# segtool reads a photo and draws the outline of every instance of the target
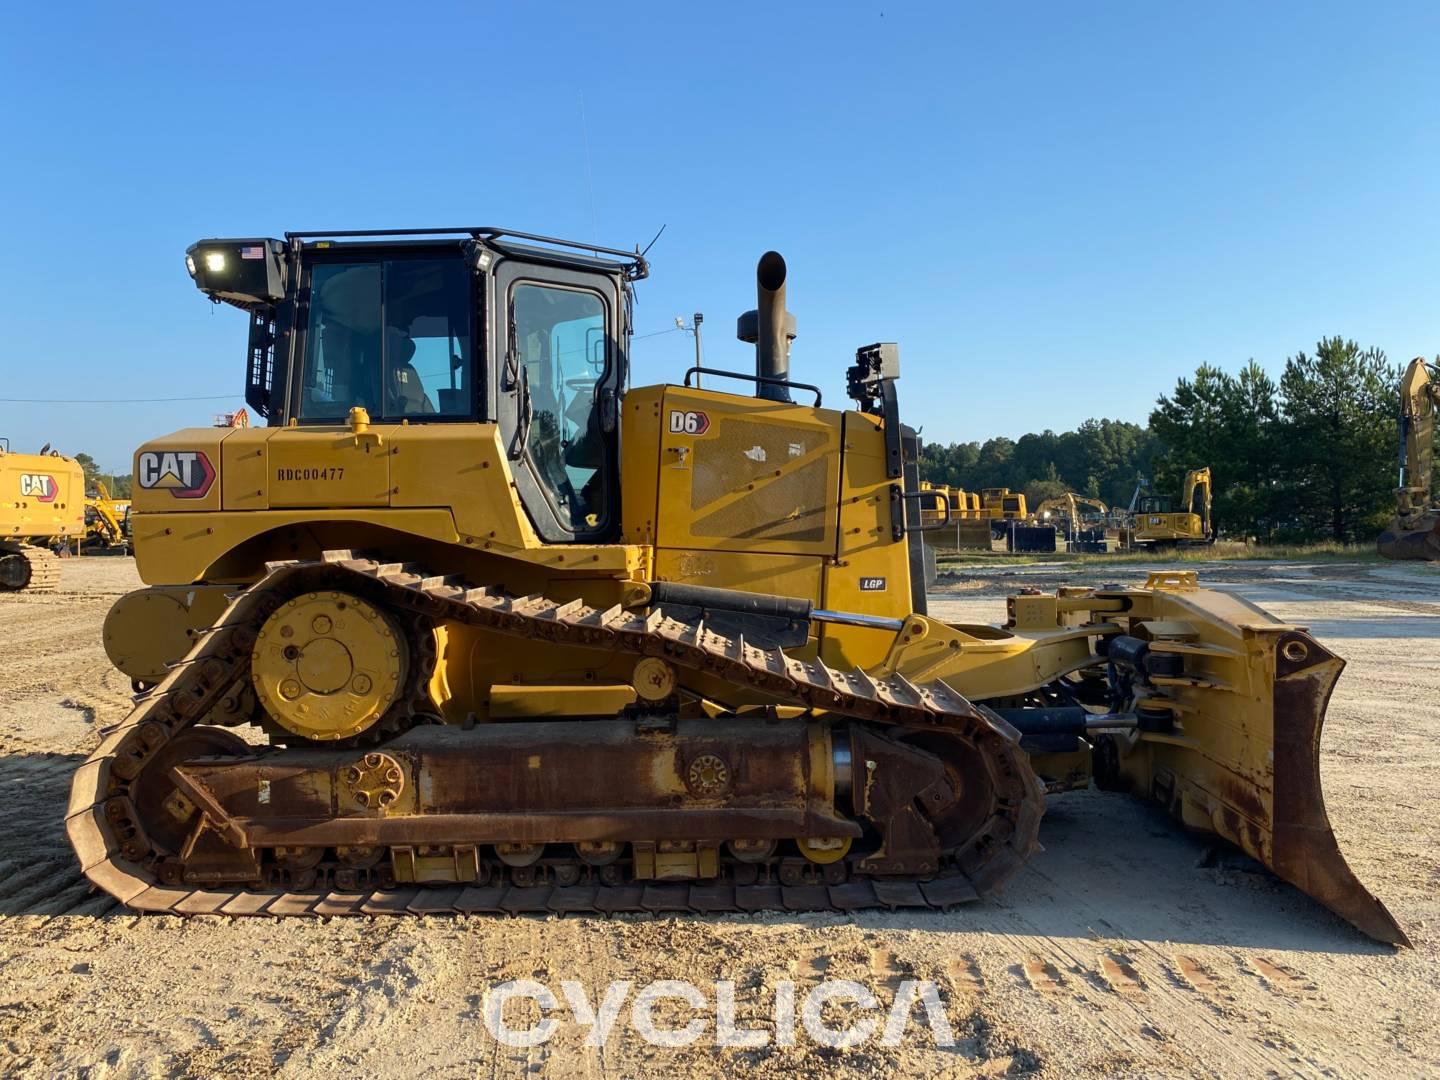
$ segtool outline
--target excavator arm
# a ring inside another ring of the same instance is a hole
[[[92,546],[107,548],[124,543],[124,535],[120,510],[103,482],[97,479],[91,483],[95,493],[86,497],[85,503],[87,530],[86,542]]]
[[[1048,512],[1061,511],[1073,522],[1078,522],[1080,517],[1078,507],[1082,505],[1096,508],[1102,516],[1109,513],[1109,508],[1102,500],[1067,491],[1065,494],[1044,500],[1035,509],[1034,514],[1035,518],[1043,518]]]
[[[1391,558],[1440,560],[1440,511],[1434,507],[1431,495],[1437,406],[1440,402],[1440,370],[1432,374],[1432,366],[1420,356],[1411,361],[1401,379],[1399,391],[1399,461],[1395,520],[1379,538],[1378,547],[1381,554]]]
[[[1429,365],[1421,358],[1415,358],[1407,369],[1400,386],[1400,449],[1398,507],[1400,513],[1422,514],[1430,508],[1430,490],[1433,472],[1436,406],[1440,399],[1440,382],[1432,381]]]
[[[1182,503],[1190,513],[1196,513],[1201,517],[1202,534],[1207,538],[1213,538],[1214,534],[1212,519],[1212,478],[1209,466],[1188,471],[1185,478],[1182,496]],[[1196,490],[1200,491],[1201,501],[1198,511],[1195,505]]]

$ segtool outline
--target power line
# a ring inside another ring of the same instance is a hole
[[[638,335],[634,336],[633,340],[640,340],[671,333],[679,332],[682,328],[678,327],[671,327],[664,330],[654,332],[642,335]]]
[[[80,405],[94,405],[160,403],[222,400],[236,400],[244,395],[234,393],[200,396],[149,398],[67,399],[46,399],[0,398],[1,403]]]

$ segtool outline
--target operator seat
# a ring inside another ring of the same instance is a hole
[[[388,392],[387,412],[396,415],[424,415],[435,414],[436,410],[425,391],[419,375],[411,363],[415,351],[415,342],[406,332],[393,327],[387,328]]]

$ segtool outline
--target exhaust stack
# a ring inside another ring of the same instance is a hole
[[[757,290],[757,309],[742,314],[737,321],[737,338],[756,345],[756,376],[762,379],[789,379],[789,358],[790,344],[797,336],[795,318],[785,308],[786,262],[778,252],[768,250],[760,259],[756,267]],[[791,399],[788,387],[761,381],[757,386],[756,397],[788,403]]]

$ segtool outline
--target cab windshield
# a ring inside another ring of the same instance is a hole
[[[344,420],[352,406],[362,406],[376,419],[411,417],[467,417],[475,412],[472,372],[470,276],[460,256],[315,263],[313,268],[298,417],[308,420]]]

